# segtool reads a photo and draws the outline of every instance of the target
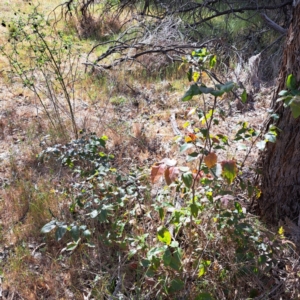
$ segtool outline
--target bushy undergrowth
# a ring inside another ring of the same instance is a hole
[[[181,62],[188,68],[189,88],[181,100],[194,106],[186,108],[185,136],[178,136],[175,141],[178,145],[178,155],[157,161],[154,165],[128,168],[120,168],[112,150],[108,147],[109,137],[85,131],[78,132],[73,108],[74,102],[74,87],[77,71],[72,55],[72,41],[60,32],[53,30],[48,36],[43,30],[48,30],[48,23],[35,9],[24,22],[24,17],[15,19],[9,31],[10,41],[1,50],[9,61],[13,71],[25,86],[31,89],[39,99],[55,129],[67,127],[62,115],[66,113],[71,119],[75,140],[45,148],[39,155],[39,166],[45,166],[50,173],[54,165],[53,158],[62,164],[55,181],[63,178],[56,187],[54,183],[30,184],[28,177],[19,188],[22,199],[16,194],[17,202],[10,205],[20,206],[21,215],[15,223],[22,223],[27,213],[38,226],[45,222],[42,230],[44,241],[30,253],[22,244],[15,255],[23,260],[10,259],[10,266],[19,272],[37,258],[33,255],[40,247],[52,253],[53,266],[59,268],[60,264],[69,267],[70,279],[65,280],[73,291],[73,298],[77,297],[76,291],[87,289],[90,296],[99,299],[225,299],[267,298],[272,296],[273,290],[270,284],[274,268],[279,264],[281,252],[287,249],[282,242],[284,235],[282,227],[276,235],[265,228],[258,218],[249,213],[250,200],[261,194],[259,188],[244,171],[249,154],[254,148],[263,149],[266,143],[276,141],[277,130],[274,126],[263,136],[246,122],[234,124],[237,129],[233,137],[219,132],[226,115],[220,106],[220,99],[227,94],[232,94],[242,103],[247,103],[247,90],[240,91],[233,82],[217,83],[212,70],[216,65],[217,58],[204,48],[195,50]],[[118,97],[111,99],[111,104],[120,105],[127,99]],[[22,63],[22,52],[25,48],[31,57]],[[43,283],[35,285],[49,293],[54,292]],[[30,269],[31,276],[38,282],[39,275]],[[256,171],[254,166],[248,166],[252,176]],[[45,102],[46,97],[53,106],[49,109]],[[240,159],[239,150],[246,154]],[[52,283],[59,280],[50,279]],[[13,198],[13,190],[9,198]],[[50,187],[50,191],[43,193]]]
[[[65,145],[58,145],[45,149],[40,156],[46,164],[47,158],[56,156],[64,166],[68,166],[73,174],[73,179],[68,189],[60,191],[66,194],[69,200],[69,215],[64,218],[54,218],[41,229],[43,233],[55,232],[55,239],[67,242],[61,252],[70,252],[74,255],[84,247],[92,252],[97,248],[99,263],[106,266],[109,285],[105,293],[115,298],[146,299],[231,299],[238,295],[240,299],[269,293],[264,283],[268,281],[272,267],[277,264],[277,253],[283,249],[281,241],[282,233],[274,235],[262,226],[256,217],[248,213],[246,209],[247,203],[238,200],[238,193],[245,193],[250,197],[259,193],[259,189],[248,181],[242,179],[244,162],[238,162],[233,156],[229,159],[222,158],[229,150],[229,138],[223,134],[213,134],[224,114],[217,106],[217,99],[235,88],[234,84],[230,82],[219,85],[206,86],[202,81],[203,72],[209,75],[209,69],[215,66],[216,57],[208,53],[205,48],[193,52],[186,62],[192,65],[188,75],[193,83],[181,100],[188,101],[198,95],[203,96],[205,111],[197,107],[190,111],[190,116],[197,113],[198,121],[187,121],[186,125],[193,129],[186,137],[177,139],[182,153],[187,153],[186,162],[178,167],[176,159],[166,158],[152,166],[150,176],[146,169],[120,170],[114,163],[114,156],[106,150],[107,137],[83,132],[81,138]],[[250,141],[251,147],[255,146],[259,133],[243,123],[235,136],[235,141]],[[114,268],[118,271],[112,272],[112,267],[106,264],[107,255],[115,261]],[[213,103],[208,103],[203,94],[211,94],[214,98]],[[166,184],[160,184],[163,176]],[[94,293],[98,293],[95,285]]]

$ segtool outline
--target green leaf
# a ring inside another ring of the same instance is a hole
[[[213,68],[215,65],[217,61],[217,59],[216,55],[214,55],[210,57],[210,61],[209,64],[210,68]]]
[[[193,203],[193,204],[190,205],[191,213],[194,218],[197,218],[199,209],[197,205]]]
[[[267,132],[264,137],[265,137],[265,141],[268,142],[270,142],[275,143],[276,141],[277,134],[276,131],[272,131],[274,130]]]
[[[181,266],[181,261],[182,255],[181,250],[182,249],[178,248],[172,253],[171,254],[171,259],[169,265],[170,267],[179,272],[181,268],[182,264]]]
[[[292,95],[288,94],[287,96],[283,96],[277,99],[276,102],[284,101],[284,103],[285,107],[289,106],[290,102],[290,101],[293,97]]]
[[[297,82],[295,76],[293,74],[289,74],[286,81],[286,85],[288,89],[292,90],[297,89]]]
[[[234,89],[235,83],[233,82],[228,82],[224,84],[219,84],[215,86],[221,91],[224,92],[228,92],[232,91],[233,87]]]
[[[98,210],[94,210],[89,214],[91,218],[95,218],[99,215],[99,211]]]
[[[289,95],[289,91],[285,90],[282,90],[277,94],[282,97],[282,96],[286,96]]]
[[[168,292],[170,293],[174,293],[179,291],[183,289],[184,287],[184,282],[177,278],[173,279],[169,288],[168,287]]]
[[[75,242],[72,242],[68,243],[66,248],[64,248],[68,251],[72,251],[76,249],[78,245],[79,244]]]
[[[60,241],[65,234],[67,230],[67,225],[60,225],[57,229],[55,233],[55,237],[57,241]]]
[[[199,153],[198,152],[195,152],[188,154],[186,161],[187,159],[187,163],[188,162],[195,160],[199,157]]]
[[[83,232],[83,235],[86,237],[90,237],[91,235],[91,231],[87,229]]]
[[[244,103],[245,104],[247,100],[247,94],[246,90],[244,90],[241,96],[241,100],[243,104]]]
[[[77,242],[79,239],[80,234],[79,227],[75,225],[75,226],[72,227],[70,232],[72,237],[75,242]]]
[[[198,294],[194,300],[214,300],[214,298],[208,293],[202,293]]]
[[[184,102],[187,101],[191,100],[193,97],[193,96],[202,94],[202,93],[199,89],[198,85],[196,84],[192,84],[194,85],[191,85],[189,89],[182,98],[181,100]]]
[[[45,224],[41,230],[42,233],[48,233],[53,230],[56,226],[56,220],[53,220],[49,222],[50,223]]]
[[[217,97],[218,97],[222,96],[225,92],[226,91],[219,90],[215,90],[210,93],[214,96]]]
[[[193,183],[193,176],[191,172],[186,172],[188,173],[183,173],[182,175],[182,179],[184,183],[187,186],[185,187],[191,188],[191,187]]]
[[[209,94],[210,92],[210,94],[215,91],[213,88],[210,88],[203,85],[202,84],[199,88],[200,91],[205,94]]]
[[[193,145],[195,144],[190,143],[187,143],[183,144],[180,148],[180,152],[183,152],[195,146]]]
[[[296,118],[300,116],[300,98],[299,96],[294,96],[293,98],[293,102],[290,104],[290,108],[292,112],[293,117]]]
[[[163,221],[165,216],[165,212],[163,208],[161,207],[160,206],[158,210],[159,212],[159,216],[162,221]]]
[[[191,68],[190,67],[188,72],[187,73],[189,83],[190,82],[192,81],[193,69]]]
[[[264,149],[266,145],[266,141],[260,141],[256,143],[256,145],[259,150],[263,150]]]
[[[237,175],[237,171],[236,162],[233,160],[228,160],[230,161],[225,161],[221,162],[222,170],[222,175],[226,180],[228,184],[231,184]]]
[[[180,271],[181,265],[181,255],[182,257],[180,250],[180,248],[177,249],[177,250],[172,253],[171,260],[169,266],[175,270],[178,271]]]
[[[172,237],[171,238],[171,233],[169,232],[167,228],[164,227],[160,229],[157,234],[158,240],[166,244],[166,245],[170,245]]]
[[[242,214],[243,212],[241,204],[237,202],[234,203],[236,209],[239,214]]]
[[[170,250],[168,249],[170,248],[167,248],[163,255],[163,261],[165,266],[169,266],[171,262],[172,256],[172,254]]]
[[[200,264],[199,268],[198,277],[203,277],[201,276],[205,275],[206,271],[206,266],[204,264]]]

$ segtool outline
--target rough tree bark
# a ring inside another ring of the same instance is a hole
[[[289,74],[296,76],[298,84],[300,83],[300,6],[299,1],[294,1],[294,5],[293,18],[289,28],[283,56],[283,60],[281,70],[279,75],[277,89],[273,98],[273,108],[279,115],[279,119],[275,125],[279,128],[276,144],[268,143],[265,151],[262,157],[262,195],[258,203],[261,214],[267,221],[276,222],[287,217],[300,225],[300,116],[296,120],[292,117],[290,107],[284,108],[281,102],[276,103],[279,91],[285,89],[285,85],[286,79]]]

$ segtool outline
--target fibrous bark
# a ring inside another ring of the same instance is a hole
[[[294,9],[292,21],[289,28],[284,52],[282,65],[278,81],[277,89],[273,99],[273,110],[279,115],[279,119],[275,125],[278,129],[278,135],[276,143],[268,143],[266,150],[262,159],[262,195],[258,203],[261,213],[268,221],[275,222],[286,217],[291,218],[295,223],[300,223],[300,116],[296,119],[292,117],[290,107],[284,108],[282,102],[276,102],[279,92],[285,88],[286,79],[289,74],[293,74],[297,79],[298,84],[300,81],[300,63],[299,59],[300,49],[300,5],[298,4]]]

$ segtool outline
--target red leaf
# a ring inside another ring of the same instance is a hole
[[[167,184],[169,185],[174,181],[175,181],[179,174],[179,169],[176,167],[168,167],[165,171],[164,176],[165,174],[165,179]]]
[[[151,181],[152,183],[156,183],[164,173],[164,172],[166,168],[166,164],[162,163],[156,163],[156,164],[152,166],[151,171]]]

